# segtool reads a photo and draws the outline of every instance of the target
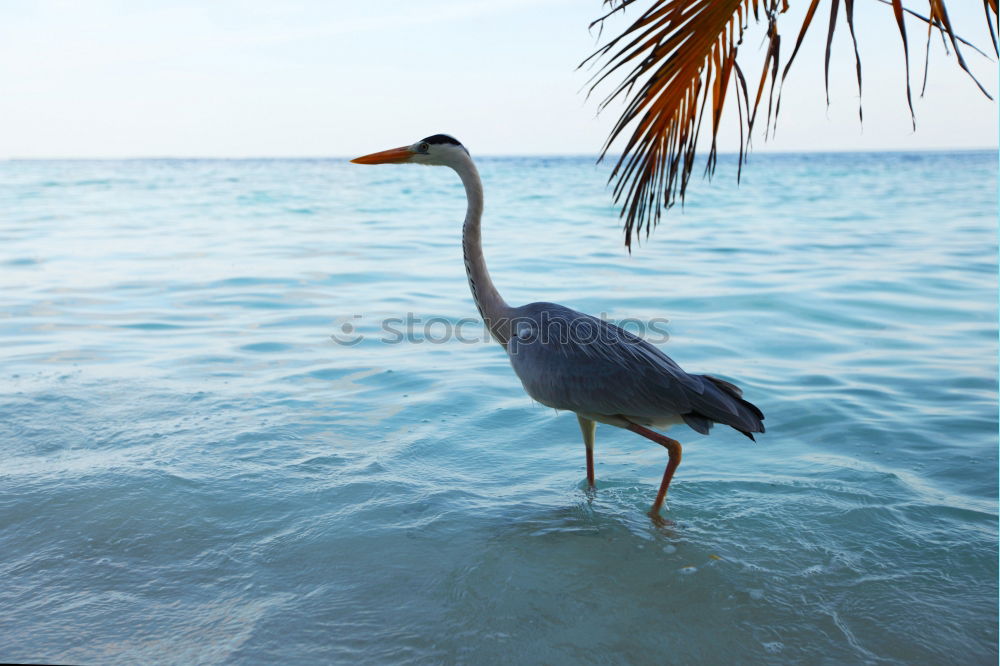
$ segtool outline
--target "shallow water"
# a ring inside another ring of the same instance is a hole
[[[0,590],[0,660],[82,663],[355,662],[997,663],[997,316],[996,153],[756,155],[738,190],[724,165],[713,184],[695,183],[688,202],[629,257],[603,183],[608,170],[587,159],[483,159],[486,254],[498,286],[511,304],[547,299],[617,320],[668,318],[666,351],[687,369],[735,380],[768,417],[757,445],[721,426],[707,439],[682,426],[669,432],[685,444],[684,461],[671,488],[665,527],[645,516],[666,461],[662,449],[625,431],[598,427],[596,493],[585,489],[583,449],[575,418],[531,403],[495,343],[441,339],[458,325],[465,340],[482,337],[464,278],[459,236],[465,201],[457,178],[445,169],[352,166],[341,160],[0,162]],[[414,321],[408,340],[392,344],[404,327],[408,312]]]

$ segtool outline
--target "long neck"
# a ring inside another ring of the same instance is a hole
[[[466,157],[452,165],[461,178],[466,191],[468,203],[467,212],[463,229],[463,250],[465,267],[471,292],[479,312],[494,338],[503,345],[509,339],[510,308],[499,294],[490,277],[483,254],[481,238],[481,221],[483,209],[483,187],[477,170],[470,157]]]

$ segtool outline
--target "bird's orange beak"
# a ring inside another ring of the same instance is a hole
[[[399,147],[362,156],[351,160],[352,163],[361,164],[374,164],[397,163],[404,162],[410,159],[415,153],[407,147]]]

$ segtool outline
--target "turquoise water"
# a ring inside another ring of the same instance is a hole
[[[0,608],[0,660],[90,663],[348,662],[581,663],[997,663],[997,159],[990,153],[756,155],[738,190],[725,163],[713,184],[696,183],[686,205],[629,257],[603,183],[608,170],[585,159],[480,159],[486,191],[485,246],[495,282],[510,303],[551,300],[615,320],[666,318],[664,349],[688,370],[731,378],[766,414],[768,432],[754,444],[726,427],[705,438],[682,426],[670,431],[686,448],[660,527],[646,516],[666,460],[664,450],[624,430],[598,427],[596,492],[587,492],[577,419],[531,403],[495,343],[481,342],[461,260],[462,189],[454,174],[441,168],[353,166],[342,160],[0,162]]]

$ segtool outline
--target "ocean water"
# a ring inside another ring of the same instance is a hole
[[[705,438],[682,426],[670,431],[686,448],[661,525],[646,517],[666,461],[663,449],[624,430],[598,427],[596,492],[587,491],[577,419],[531,403],[496,344],[484,340],[464,278],[459,239],[465,201],[458,177],[443,168],[350,165],[344,160],[10,161],[0,169],[0,660],[100,664],[163,663],[996,663],[998,655],[997,156],[986,153],[755,155],[738,189],[727,157],[713,183],[695,182],[687,202],[629,257],[604,182],[608,169],[583,158],[483,158],[485,252],[497,285],[510,303],[550,300],[639,327],[690,372],[710,372],[737,382],[766,414],[768,432],[755,443],[721,425]]]

